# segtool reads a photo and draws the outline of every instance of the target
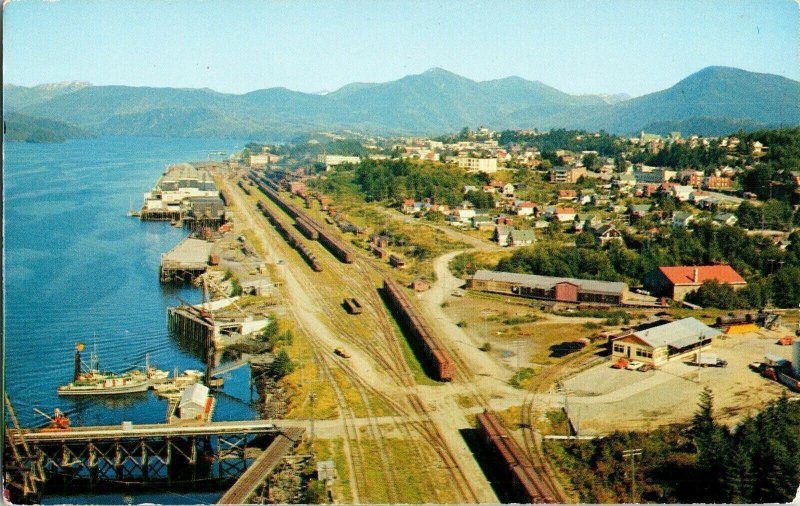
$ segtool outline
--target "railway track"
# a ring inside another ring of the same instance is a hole
[[[520,414],[520,424],[522,431],[525,450],[532,462],[544,479],[552,493],[553,497],[560,503],[566,503],[569,499],[545,459],[544,454],[534,428],[533,411],[536,394],[543,393],[545,387],[549,387],[565,369],[585,358],[587,353],[576,353],[556,366],[545,369],[537,378],[536,382],[532,384],[524,399]]]
[[[447,444],[432,421],[430,414],[415,393],[409,402],[411,409],[397,403],[394,398],[368,386],[359,375],[348,367],[344,367],[351,382],[360,384],[359,393],[368,410],[369,399],[365,394],[365,388],[407,417],[414,413],[424,420],[410,424],[430,445],[443,462],[453,479],[451,483],[455,485],[463,502],[478,502],[478,498],[472,489]],[[330,382],[338,388],[337,403],[342,409],[349,440],[354,440],[356,444],[348,444],[348,452],[351,456],[354,479],[362,481],[362,491],[367,481],[364,471],[364,457],[359,446],[359,435],[354,423],[355,417],[333,375],[327,362],[327,351],[320,348],[320,344],[316,342],[315,361],[327,368]],[[370,353],[381,364],[388,366],[387,370],[404,386],[414,385],[413,377],[397,344],[396,336],[388,340],[393,342],[394,346],[387,345],[385,340],[378,339],[375,344],[388,353]],[[390,336],[394,336],[394,330],[389,322],[382,304],[375,291],[361,287],[359,293],[375,313],[378,330],[382,330],[378,335],[388,332]],[[380,431],[380,427],[371,415],[370,431],[375,440],[379,442],[379,453],[384,469],[392,469],[386,449],[383,445],[384,439],[375,431]],[[345,336],[349,336],[351,332],[340,321],[340,310],[331,306],[330,301],[320,306],[340,333]],[[425,454],[411,433],[407,420],[397,419],[397,427],[408,435],[420,455]],[[396,502],[397,490],[397,477],[389,478],[388,494],[390,502]],[[307,335],[312,335],[306,330]]]

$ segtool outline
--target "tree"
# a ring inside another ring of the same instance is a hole
[[[266,373],[270,376],[277,380],[291,373],[294,369],[294,365],[285,350],[281,350],[276,355],[273,361],[267,368]]]
[[[581,248],[594,248],[597,244],[597,240],[594,234],[587,231],[583,231],[575,236],[575,243],[576,247]]]
[[[713,307],[721,309],[735,309],[745,307],[738,295],[730,285],[720,283],[716,280],[705,280],[699,288],[686,296],[687,301],[706,307]]]

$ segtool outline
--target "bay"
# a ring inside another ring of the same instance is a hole
[[[5,143],[3,180],[4,232],[4,382],[22,426],[38,426],[48,421],[33,411],[34,407],[50,414],[56,406],[69,415],[73,425],[107,425],[130,421],[134,423],[164,423],[167,403],[150,392],[121,398],[59,398],[55,389],[71,380],[75,343],[80,342],[97,351],[102,369],[120,371],[133,365],[143,365],[147,354],[151,363],[162,369],[203,369],[204,363],[187,344],[167,333],[166,308],[183,300],[199,302],[200,294],[195,288],[160,285],[158,274],[160,257],[188,234],[164,222],[142,222],[126,215],[129,207],[140,208],[143,193],[151,188],[168,164],[192,160],[206,160],[210,151],[234,152],[244,148],[244,141],[228,139],[176,139],[103,137],[55,144]],[[246,367],[228,376],[224,390],[217,398],[215,420],[253,419],[257,415],[250,401]]]

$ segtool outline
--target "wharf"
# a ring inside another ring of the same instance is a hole
[[[190,280],[206,271],[213,246],[213,244],[204,240],[188,237],[171,250],[161,256],[160,279],[162,283],[174,281],[185,281]]]
[[[248,499],[255,494],[289,451],[291,451],[303,435],[305,429],[299,428],[285,429],[281,434],[277,436],[269,446],[240,477],[228,491],[218,500],[217,504],[245,504],[249,503]]]
[[[183,424],[135,424],[128,426],[119,425],[76,427],[61,431],[30,429],[8,429],[10,433],[17,435],[23,435],[26,442],[32,445],[49,442],[85,442],[103,440],[113,441],[126,438],[177,437],[248,434],[272,434],[283,430],[270,421],[264,420],[248,420],[244,421],[228,421],[205,423],[194,422]]]

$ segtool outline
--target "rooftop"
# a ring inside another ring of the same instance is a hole
[[[720,331],[706,325],[691,316],[683,319],[645,330],[633,333],[634,336],[643,341],[654,348],[666,346],[671,346],[675,348],[682,348],[697,343],[700,337],[707,338],[715,337],[722,334]]]
[[[747,283],[730,265],[709,265],[707,266],[676,266],[660,267],[659,269],[666,278],[674,285],[691,284],[701,284],[705,281],[715,280],[721,283]],[[695,270],[697,274],[695,282]]]
[[[626,292],[628,288],[626,284],[622,282],[617,282],[593,280],[559,277],[555,277],[485,270],[478,270],[473,276],[473,280],[484,281],[497,281],[510,283],[549,290],[557,284],[561,282],[567,282],[575,285],[585,292],[616,294],[622,294]]]

